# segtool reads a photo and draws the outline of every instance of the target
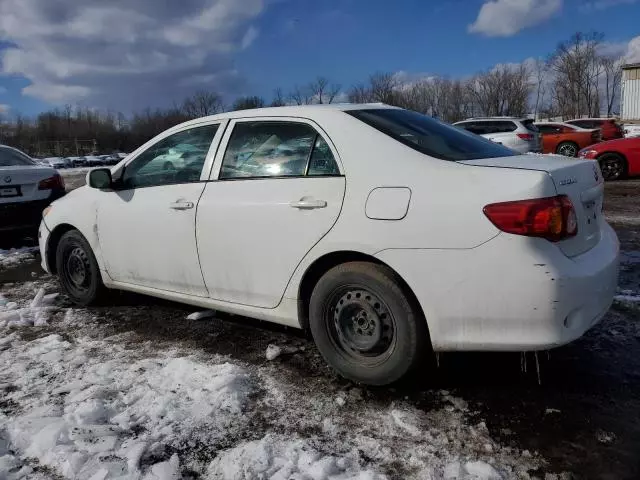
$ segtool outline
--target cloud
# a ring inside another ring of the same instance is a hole
[[[469,33],[477,33],[492,37],[508,37],[514,35],[524,29],[542,23],[550,18],[562,8],[563,0],[488,0],[482,6],[475,22],[468,27]]]
[[[0,104],[0,114],[5,114],[9,112],[11,108],[10,105],[6,104]]]
[[[626,63],[640,63],[640,36],[637,36],[630,41],[624,59]]]
[[[75,0],[0,0],[0,39],[11,46],[0,52],[1,74],[25,76],[32,83],[23,89],[23,93],[54,104],[82,102],[87,105],[129,111],[134,109],[179,101],[196,88],[208,88],[231,95],[244,84],[233,64],[233,54],[250,46],[258,36],[258,30],[250,24],[264,11],[264,0],[182,0],[178,2],[159,2],[155,0],[85,0],[80,4]],[[192,83],[188,79],[201,79]]]
[[[635,4],[639,0],[596,0],[586,2],[579,6],[579,10],[584,13],[588,13],[595,12],[618,6],[625,5]]]

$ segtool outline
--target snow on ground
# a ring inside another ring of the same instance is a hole
[[[225,357],[209,355],[173,343],[143,342],[132,333],[109,335],[102,318],[95,317],[90,310],[60,307],[62,300],[46,293],[58,288],[54,282],[33,281],[2,289],[8,303],[0,307],[0,424],[0,479],[52,478],[144,480],[190,478],[215,479],[305,479],[324,480],[404,478],[463,479],[529,478],[528,471],[543,464],[538,456],[500,445],[490,437],[486,425],[472,413],[464,400],[444,391],[433,393],[433,406],[426,411],[401,401],[372,401],[365,399],[365,390],[352,384],[336,385],[330,377],[292,378],[282,374],[281,359],[259,365],[247,364]]]
[[[12,248],[8,250],[0,249],[0,271],[14,267],[21,263],[34,260],[34,253],[38,251],[38,247],[23,247],[21,248]]]

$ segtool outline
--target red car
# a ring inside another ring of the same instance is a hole
[[[618,139],[624,137],[624,130],[613,118],[584,118],[580,119],[569,120],[564,122],[581,128],[592,129],[600,129],[603,141]]]
[[[640,175],[640,137],[632,137],[608,141],[592,145],[581,150],[578,154],[578,158],[590,159],[594,159],[598,161],[600,165],[604,180],[613,180],[628,176]]]

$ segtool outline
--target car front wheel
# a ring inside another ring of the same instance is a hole
[[[98,265],[89,243],[79,231],[71,230],[63,235],[58,244],[56,252],[56,267],[62,286],[72,302],[82,306],[86,306],[99,300],[104,294],[106,290],[102,282]]]
[[[402,289],[394,273],[385,266],[363,262],[349,262],[330,269],[319,281],[312,292],[309,309],[310,327],[315,342],[324,359],[341,375],[350,380],[371,385],[386,385],[399,380],[419,365],[430,348],[426,322],[413,302]]]
[[[626,169],[625,161],[620,155],[613,153],[607,153],[598,158],[603,177],[606,181],[610,181],[620,179],[625,175]]]

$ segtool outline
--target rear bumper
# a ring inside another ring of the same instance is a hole
[[[12,203],[0,204],[0,232],[15,232],[32,230],[35,231],[41,220],[43,210],[53,201],[63,196],[65,192],[53,192],[48,199]]]
[[[617,284],[619,244],[615,232],[603,221],[601,241],[587,253],[571,258],[564,256],[558,247],[544,240],[501,234],[480,247],[468,250],[389,250],[378,253],[378,258],[396,270],[411,287],[421,305],[426,317],[434,349],[438,351],[456,350],[503,351],[541,350],[566,344],[580,337],[603,317],[611,305]]]

